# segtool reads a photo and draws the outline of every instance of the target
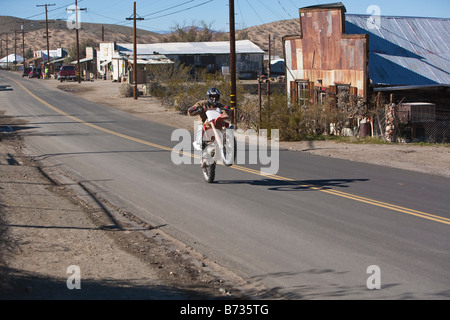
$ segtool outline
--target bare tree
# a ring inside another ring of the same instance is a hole
[[[213,32],[211,28],[211,24],[207,24],[203,19],[198,25],[194,20],[190,26],[186,26],[186,23],[181,24],[177,23],[171,28],[171,34],[164,38],[163,41],[168,42],[198,42],[211,41],[213,38]]]

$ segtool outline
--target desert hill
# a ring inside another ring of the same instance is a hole
[[[288,20],[282,20],[274,22],[251,27],[238,31],[237,32],[238,36],[242,33],[246,34],[247,38],[259,46],[262,50],[269,51],[269,34],[271,39],[271,52],[273,56],[277,55],[281,57],[283,56],[282,37],[289,35],[300,35],[300,26],[299,19],[290,19]]]
[[[11,53],[14,49],[14,40],[13,42],[14,31],[17,30],[17,36],[21,39],[17,42],[18,52],[22,52],[22,42],[21,25],[25,24],[25,50],[45,50],[47,45],[46,42],[46,31],[45,20],[25,20],[18,18],[6,16],[0,16],[0,33],[9,33],[9,50]],[[80,43],[84,40],[91,39],[97,42],[102,42],[102,26],[104,29],[104,41],[133,42],[133,30],[131,27],[108,24],[82,23],[82,28],[79,32]],[[50,49],[63,48],[69,48],[76,40],[75,30],[68,28],[66,20],[49,20],[49,37]],[[146,43],[159,42],[163,35],[143,30],[138,30],[139,42]],[[0,38],[3,39],[3,46],[5,46],[5,34]]]
[[[269,49],[269,34],[271,38],[272,50],[272,55],[282,56],[282,37],[288,35],[296,35],[300,32],[298,19],[278,21],[251,27],[236,31],[236,35],[237,39],[249,39],[266,51]],[[25,52],[29,48],[33,51],[46,49],[46,35],[45,20],[26,20],[14,17],[6,16],[0,16],[0,33],[9,33],[9,41],[8,45],[10,53],[14,51],[14,32],[17,31],[18,40],[16,43],[18,55],[22,52],[22,42],[21,25],[25,25]],[[133,42],[133,31],[132,27],[118,25],[108,24],[82,23],[82,29],[79,33],[80,42],[91,39],[97,42],[102,42],[102,26],[104,29],[104,41]],[[76,40],[75,31],[68,28],[65,20],[49,20],[49,37],[50,49],[63,48],[68,48],[74,44]],[[152,43],[161,42],[168,35],[137,29],[138,43]],[[214,40],[228,40],[228,34],[226,33],[214,33]],[[5,40],[6,35],[3,34],[0,39],[3,39],[2,44],[3,54],[6,55],[5,48],[6,45]]]

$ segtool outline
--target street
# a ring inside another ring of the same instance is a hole
[[[280,297],[287,299],[448,299],[450,295],[450,245],[449,178],[282,150],[279,154],[279,170],[275,176],[262,176],[259,164],[239,164],[228,168],[218,165],[215,184],[203,183],[199,164],[174,164],[171,159],[172,149],[178,141],[171,141],[173,128],[138,118],[128,113],[78,98],[68,93],[56,90],[44,90],[41,82],[21,78],[17,74],[1,71],[0,85],[13,89],[0,93],[0,109],[27,122],[22,134],[34,157],[65,172],[111,203],[162,229],[166,233],[191,247],[249,282],[264,288],[265,298]]]

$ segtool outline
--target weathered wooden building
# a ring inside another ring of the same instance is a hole
[[[437,120],[427,127],[444,126],[450,118],[444,115],[450,112],[450,19],[438,18],[375,16],[368,15],[346,14],[345,6],[341,2],[307,7],[299,9],[300,34],[285,36],[283,40],[286,71],[287,93],[291,100],[303,105],[322,102],[326,97],[335,97],[341,90],[348,90],[351,95],[359,96],[366,101],[379,94],[387,100],[396,103],[431,103],[435,105],[434,112]],[[448,137],[450,133],[449,127],[441,136]],[[425,126],[420,122],[411,125],[416,127]],[[416,132],[424,132],[423,128]]]
[[[322,102],[328,93],[336,94],[343,90],[349,90],[352,94],[367,97],[369,80],[368,73],[368,34],[346,34],[345,29],[345,8],[341,3],[335,4],[314,6],[300,9],[300,35],[287,36],[283,38],[284,43],[287,87],[288,93],[291,99],[303,105],[310,102]]]

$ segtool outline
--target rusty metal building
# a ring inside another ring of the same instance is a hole
[[[313,6],[300,9],[300,35],[288,36],[283,37],[286,69],[287,90],[291,99],[303,104],[310,102],[320,102],[326,97],[327,93],[337,93],[341,90],[349,90],[352,94],[367,98],[369,80],[368,73],[368,34],[346,34],[345,7],[340,3],[333,4]]]
[[[310,103],[320,103],[325,97],[334,96],[342,90],[348,90],[350,94],[360,96],[366,101],[376,94],[380,93],[393,102],[423,102],[436,104],[435,113],[450,113],[450,19],[434,18],[377,16],[346,14],[345,6],[341,2],[307,7],[299,9],[300,34],[285,36],[283,40],[286,69],[286,84],[287,93],[291,100],[303,105]]]

